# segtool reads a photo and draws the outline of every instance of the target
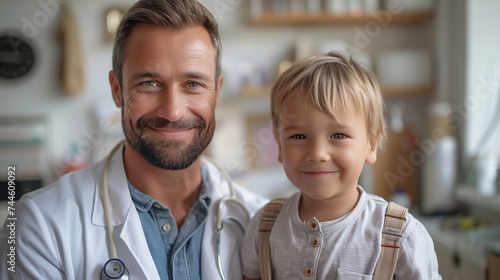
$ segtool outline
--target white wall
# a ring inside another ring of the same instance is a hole
[[[14,32],[21,35],[28,40],[35,50],[35,68],[28,76],[12,81],[0,80],[0,115],[47,115],[51,121],[53,132],[51,139],[52,153],[52,160],[62,160],[67,154],[71,143],[77,144],[88,140],[86,134],[97,126],[93,114],[96,103],[113,106],[107,78],[108,72],[111,68],[111,56],[112,46],[104,41],[104,11],[113,4],[121,6],[129,4],[135,1],[103,1],[93,0],[87,1],[79,0],[67,1],[71,10],[75,16],[79,29],[84,69],[85,88],[76,96],[64,96],[58,86],[58,67],[60,60],[60,46],[56,38],[58,25],[62,7],[59,3],[65,1],[57,0],[19,0],[13,1],[1,0],[0,19],[0,33]]]
[[[466,97],[463,103],[463,111],[466,119],[465,152],[467,156],[476,156],[480,147],[483,153],[500,155],[500,126],[500,119],[497,113],[499,109],[495,106],[499,102],[500,96],[500,36],[498,36],[498,26],[500,26],[500,18],[498,12],[500,9],[500,2],[495,0],[486,0],[474,1],[468,0],[466,8],[466,34],[467,38],[466,49]],[[488,128],[487,125],[491,120],[496,123],[496,130],[491,139],[485,144],[486,139],[483,137]],[[492,119],[496,114],[496,119]]]
[[[93,115],[97,104],[103,105],[110,110],[114,109],[108,83],[108,72],[111,67],[111,56],[112,46],[104,40],[104,14],[107,8],[113,6],[128,6],[136,1],[99,0],[69,0],[69,6],[75,15],[80,32],[85,73],[85,89],[77,96],[65,97],[58,88],[57,77],[60,49],[56,39],[56,32],[61,9],[59,3],[63,0],[0,0],[0,32],[15,31],[27,37],[36,50],[36,63],[34,71],[27,77],[11,82],[0,81],[0,115],[48,115],[52,123],[53,132],[52,143],[52,160],[60,161],[68,155],[71,143],[89,143],[88,132],[99,128]],[[221,1],[201,0],[204,5],[212,12],[220,24],[223,47],[223,61],[226,78],[222,96],[236,95],[234,71],[236,67],[231,59],[237,53],[247,52],[249,57],[264,57],[265,53],[274,53],[273,62],[277,63],[285,58],[289,60],[294,40],[303,35],[307,35],[319,41],[330,40],[341,40],[352,46],[356,46],[357,28],[365,28],[365,25],[314,26],[300,27],[249,27],[246,23],[247,1],[219,0]],[[380,29],[361,50],[373,55],[382,50],[411,47],[420,47],[429,49],[430,53],[435,54],[432,22],[419,26],[392,26]],[[408,106],[407,120],[421,136],[426,132],[426,124],[415,117],[428,102],[428,98],[416,100],[419,106]]]

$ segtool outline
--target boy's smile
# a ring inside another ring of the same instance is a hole
[[[287,112],[287,119],[282,119],[278,137],[279,153],[279,161],[283,164],[285,172],[292,183],[308,198],[321,201],[343,197],[349,193],[357,193],[357,183],[365,162],[370,164],[376,161],[376,144],[372,145],[368,137],[365,121],[360,113],[354,110],[350,100],[344,109],[340,104],[335,106],[335,119],[330,115],[321,111],[310,102],[305,102],[301,99],[294,96],[290,98],[281,110]]]
[[[301,171],[307,175],[315,177],[323,177],[335,174],[336,174],[340,171]]]

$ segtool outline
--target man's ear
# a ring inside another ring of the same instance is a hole
[[[122,106],[122,96],[120,84],[118,78],[115,74],[114,71],[110,71],[109,74],[109,81],[111,88],[112,92],[112,96],[116,106],[119,108],[123,107]]]
[[[223,83],[224,75],[221,73],[219,76],[217,83],[217,87],[216,91],[215,95],[216,93],[216,105],[218,104],[220,93]]]
[[[368,153],[366,158],[365,161],[368,164],[373,164],[376,162],[377,156],[378,138],[377,139],[370,141]]]

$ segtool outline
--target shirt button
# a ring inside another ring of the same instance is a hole
[[[314,221],[310,223],[310,228],[314,230],[316,230],[318,226],[317,222]]]
[[[167,232],[170,231],[171,227],[170,224],[164,224],[162,227],[163,230]]]
[[[305,274],[308,276],[311,276],[313,272],[314,271],[310,268],[306,268],[305,270]]]
[[[313,247],[316,247],[320,244],[319,243],[318,239],[314,239],[311,244],[312,244]]]
[[[154,206],[154,207],[158,209],[159,209],[163,208],[157,203],[156,203],[152,205]]]

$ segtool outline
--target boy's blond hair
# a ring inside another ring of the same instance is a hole
[[[385,141],[386,135],[383,113],[384,105],[378,81],[373,72],[369,69],[365,69],[353,60],[335,52],[325,54],[315,55],[296,62],[282,74],[278,78],[272,89],[271,98],[271,110],[272,122],[275,135],[279,136],[280,124],[286,120],[287,112],[281,111],[288,98],[293,97],[303,98],[304,102],[309,101],[320,110],[331,115],[333,119],[337,119],[335,108],[336,104],[347,110],[347,102],[351,100],[354,107],[365,120],[368,137],[372,143]]]

